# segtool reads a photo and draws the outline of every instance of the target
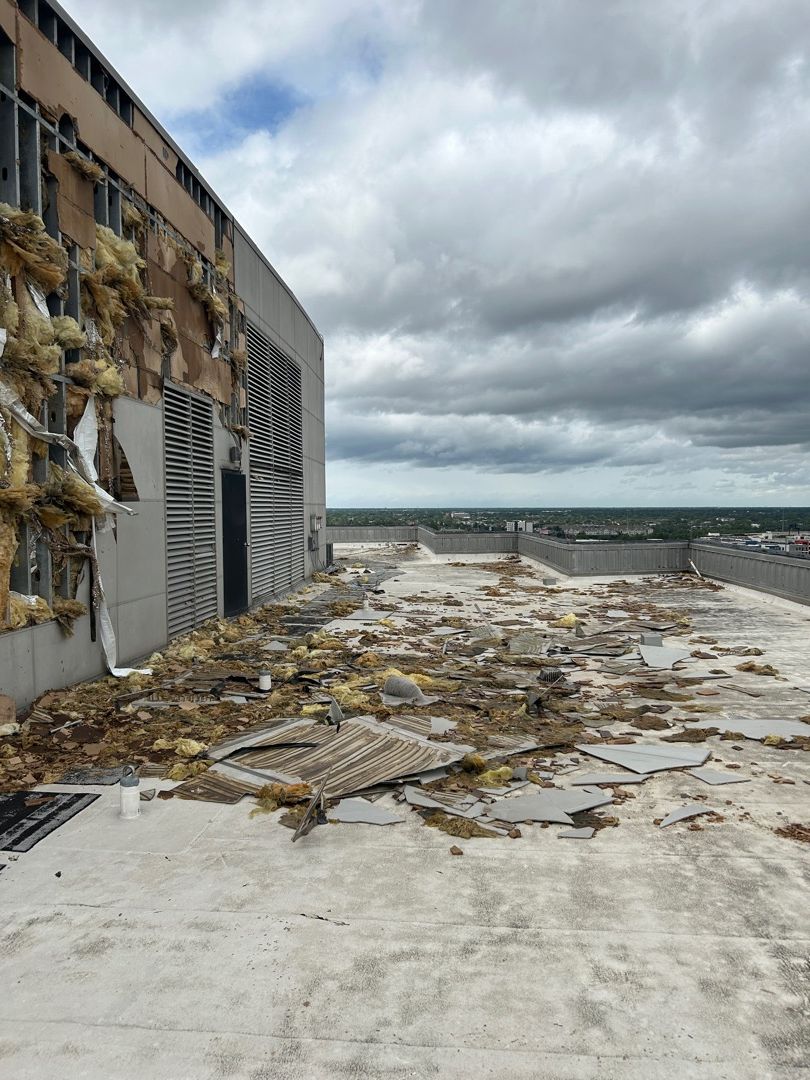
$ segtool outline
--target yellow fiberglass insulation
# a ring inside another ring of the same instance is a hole
[[[13,630],[27,625],[36,624],[48,621],[53,618],[53,614],[45,599],[39,596],[26,597],[12,591],[9,595],[9,613],[8,624]]]
[[[0,328],[6,329],[11,334],[15,334],[18,328],[19,322],[19,308],[13,296],[10,286],[0,276]]]
[[[73,630],[73,624],[76,618],[86,614],[87,610],[86,606],[80,601],[59,596],[54,596],[52,603],[52,611],[61,628],[67,636],[72,636]]]
[[[10,435],[11,449],[11,460],[8,474],[5,478],[11,487],[21,487],[29,481],[30,475],[32,442],[28,434],[8,412],[3,411],[3,417]]]
[[[66,471],[51,462],[49,479],[44,488],[44,494],[51,503],[64,508],[80,516],[97,516],[104,512],[102,503],[91,486],[77,475]]]
[[[125,388],[122,376],[111,360],[99,357],[95,359],[86,356],[80,361],[66,366],[65,373],[79,385],[87,388],[95,393],[110,397],[115,397],[121,395]]]
[[[82,285],[86,300],[95,314],[99,333],[103,344],[109,348],[112,344],[117,330],[129,316],[146,319],[152,311],[173,310],[175,301],[169,297],[152,296],[147,292],[141,277],[146,264],[134,243],[117,235],[105,226],[96,226],[95,267],[85,266],[82,276]],[[111,396],[123,391],[123,385],[120,390],[101,389]],[[108,387],[113,376],[104,376]]]
[[[0,510],[0,626],[5,625],[9,603],[10,574],[17,548],[17,533],[14,523]]]
[[[47,234],[42,218],[30,211],[24,211],[0,202],[0,267],[12,276],[23,276],[36,284],[47,294],[59,288],[65,280],[68,262],[67,252],[59,243]]]
[[[4,512],[11,517],[18,516],[31,509],[40,493],[40,487],[35,484],[25,484],[19,487],[0,487],[0,513]]]
[[[122,207],[122,221],[125,228],[133,229],[139,233],[143,231],[145,226],[145,220],[142,214],[133,204],[128,201],[124,201]]]
[[[189,290],[192,296],[204,306],[211,322],[216,324],[224,322],[228,314],[228,308],[221,298],[202,283],[189,284]]]
[[[83,177],[95,183],[97,183],[104,179],[104,171],[100,166],[79,154],[75,151],[67,151],[63,156]]]
[[[217,249],[215,255],[215,270],[223,277],[227,277],[232,266],[221,249]]]
[[[58,372],[62,348],[55,342],[54,328],[50,319],[43,316],[28,295],[27,291],[23,291],[24,300],[20,310],[17,331],[13,334],[9,333],[2,359],[4,368],[19,373],[30,373],[41,376],[49,376]]]
[[[75,319],[70,316],[54,316],[51,321],[55,342],[63,349],[79,349],[84,347],[87,342],[86,335]]]

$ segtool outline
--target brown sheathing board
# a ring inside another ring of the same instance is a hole
[[[214,331],[201,304],[191,296],[187,283],[188,276],[186,266],[171,245],[150,232],[147,238],[147,261],[149,286],[155,294],[172,297],[175,302],[174,316],[179,340],[178,347],[171,359],[171,374],[174,381],[187,384],[209,394],[221,403],[231,403],[231,371],[229,362],[211,357],[208,346],[213,341]]]
[[[234,251],[232,241],[226,237],[223,237],[222,244],[222,251],[229,265],[229,270],[227,276],[232,288],[234,287],[234,271],[233,267],[234,261]]]
[[[146,198],[186,239],[212,262],[215,256],[215,232],[213,223],[179,183],[173,171],[169,172],[152,151],[146,149]]]
[[[16,23],[17,11],[15,6],[7,0],[0,0],[0,26],[12,41],[16,41]]]
[[[18,73],[20,87],[57,118],[66,113],[75,119],[78,137],[118,174],[142,192],[144,186],[146,149],[144,143],[118,116],[91,85],[85,81],[52,43],[21,14],[17,19]]]
[[[162,161],[171,174],[176,176],[176,169],[179,158],[176,153],[166,142],[144,114],[135,105],[133,120],[133,130],[144,142],[147,148],[153,152],[158,159]]]
[[[96,228],[94,216],[94,192],[92,182],[81,176],[63,156],[53,151],[49,151],[47,157],[47,170],[58,180],[57,205],[57,212],[60,230],[82,248],[95,248],[96,238]]]
[[[186,241],[213,262],[215,255],[215,225],[175,178],[177,155],[139,109],[135,108],[132,128],[126,125],[46,37],[6,0],[0,0],[0,9],[11,36],[17,39],[20,88],[38,100],[44,110],[56,117],[66,113],[75,119],[79,139],[148,201]],[[201,304],[193,299],[188,291],[186,267],[165,243],[156,251],[156,237],[149,231],[147,258],[149,287],[152,294],[170,296],[176,301],[175,320],[179,344],[170,366],[172,378],[206,392],[220,402],[230,403],[232,383],[230,363],[210,356],[214,331]],[[131,319],[119,339],[120,353],[126,364],[123,373],[127,392],[153,402],[160,400],[160,381],[163,370],[163,344],[157,317],[140,330]],[[83,249],[96,247],[92,183],[80,176],[61,155],[50,152],[47,165],[59,183],[57,198],[60,228]],[[223,254],[233,267],[233,244],[224,237]],[[227,342],[227,324],[222,337]]]
[[[213,223],[175,178],[177,156],[137,109],[131,127],[122,121],[91,85],[81,77],[66,58],[23,15],[17,18],[17,36],[20,87],[39,101],[41,105],[56,117],[66,113],[75,119],[78,136],[93,152],[140,193],[193,245],[213,262],[215,255],[215,233]]]

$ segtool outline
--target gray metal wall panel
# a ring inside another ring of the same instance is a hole
[[[249,476],[251,596],[253,602],[289,589],[304,577],[304,474],[301,385],[301,372],[297,364],[248,321],[248,420],[251,436],[249,443],[250,472]]]
[[[245,303],[247,318],[269,341],[295,360],[302,370],[302,421],[304,476],[302,527],[308,532],[310,514],[325,518],[325,462],[323,341],[298,301],[245,233],[237,226],[234,230],[234,270],[236,290]],[[318,551],[304,550],[304,571],[306,575],[323,565],[325,558],[323,529],[317,539]],[[255,589],[251,588],[251,595],[257,595]]]
[[[693,543],[690,550],[691,557],[700,572],[706,576],[778,596],[803,604],[810,604],[810,559],[799,557],[794,558]]]
[[[178,388],[167,382],[164,387],[164,437],[166,504],[166,545],[168,632],[170,637],[187,631],[216,614],[218,592],[213,419],[212,401]]]

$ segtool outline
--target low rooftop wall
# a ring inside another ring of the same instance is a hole
[[[691,569],[690,560],[704,576],[779,596],[792,601],[810,605],[810,559],[760,553],[696,542],[648,542],[617,544],[603,543],[589,544],[563,543],[529,533],[495,532],[440,532],[420,526],[372,527],[356,526],[330,527],[326,528],[329,543],[418,543],[435,554],[500,554],[519,553],[568,576],[589,576],[677,572]]]

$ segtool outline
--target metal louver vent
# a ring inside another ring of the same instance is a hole
[[[250,525],[252,600],[256,601],[290,587],[304,577],[303,460],[301,371],[296,364],[248,322],[247,329],[248,363],[248,422],[250,430]]]
[[[164,436],[167,534],[168,622],[169,637],[185,632],[217,613],[217,589],[213,412],[211,402],[166,383],[164,387]]]

